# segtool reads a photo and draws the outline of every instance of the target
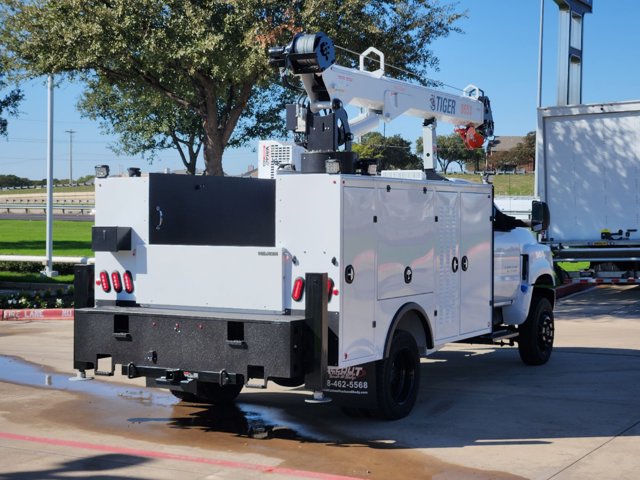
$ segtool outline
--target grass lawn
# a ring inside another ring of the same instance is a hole
[[[534,192],[534,174],[517,175],[513,175],[494,175],[494,189],[495,195],[520,196],[533,196]],[[457,178],[479,183],[482,181],[481,175],[467,174],[451,174],[446,176],[450,178]]]
[[[13,272],[0,270],[0,282],[30,283],[41,283],[64,284],[69,284],[74,282],[74,274],[61,275],[50,278],[44,275],[40,275],[39,273]]]
[[[568,272],[576,272],[590,268],[590,262],[586,261],[587,262],[558,262],[558,265],[563,269]]]
[[[0,254],[9,255],[46,255],[46,220],[0,220]],[[53,256],[94,256],[91,247],[91,232],[92,222],[76,221],[54,221],[53,230]]]

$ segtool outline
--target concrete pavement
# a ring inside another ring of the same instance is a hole
[[[57,371],[71,377],[72,322],[1,322],[0,327],[0,353],[22,358],[37,366],[33,378],[23,372],[19,378],[10,378],[15,366],[1,365],[0,431],[41,438],[142,450],[137,454],[129,450],[91,450],[0,436],[0,478],[59,478],[65,472],[111,478],[167,478],[167,471],[193,478],[320,478],[312,475],[344,475],[362,478],[425,478],[636,479],[640,467],[640,287],[607,286],[561,300],[556,309],[556,345],[550,363],[541,367],[525,367],[519,360],[517,349],[452,345],[423,362],[421,390],[416,408],[410,417],[396,422],[344,417],[336,405],[312,406],[303,403],[303,393],[272,386],[263,391],[244,390],[234,410],[207,409],[197,405],[174,402],[166,393],[145,390],[140,379],[131,381],[118,377],[96,379],[88,384],[114,386],[116,394],[87,387],[71,390],[54,375],[51,387],[45,386],[46,372]],[[250,470],[192,460],[200,458],[258,465],[258,469]],[[247,433],[260,424],[269,425],[269,438],[260,440]],[[142,455],[145,451],[187,456],[190,460]],[[106,462],[119,468],[89,472]],[[25,459],[30,470],[15,465],[15,458]],[[276,471],[260,470],[264,465],[283,469]],[[30,471],[27,477],[15,476]]]

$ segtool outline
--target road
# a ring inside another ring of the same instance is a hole
[[[0,220],[46,220],[46,214],[31,214],[9,213],[11,214],[4,213],[0,213]],[[54,220],[81,221],[94,221],[94,215],[65,214],[54,214],[53,216]]]
[[[177,401],[164,391],[144,389],[139,379],[130,381],[118,376],[71,383],[72,321],[0,322],[0,479],[54,479],[71,477],[175,479],[314,478],[318,479],[359,478],[463,479],[508,478],[551,479],[636,479],[640,466],[640,287],[608,286],[560,300],[556,312],[556,347],[548,365],[529,368],[520,363],[516,349],[452,345],[423,361],[420,398],[412,415],[395,423],[343,416],[336,405],[305,405],[305,393],[271,386],[267,389],[243,391],[235,407],[213,408]]]

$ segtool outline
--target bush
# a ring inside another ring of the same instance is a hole
[[[0,309],[18,309],[41,308],[71,308],[74,306],[73,297],[73,292],[69,291],[65,293],[60,290],[54,295],[48,291],[28,293],[20,293],[0,296]]]
[[[44,265],[37,262],[26,262],[4,261],[0,261],[0,271],[24,273],[38,273],[44,269]],[[73,264],[65,263],[54,263],[52,267],[54,271],[56,271],[61,275],[72,275],[74,266]]]

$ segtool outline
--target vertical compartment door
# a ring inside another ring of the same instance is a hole
[[[437,232],[436,269],[438,282],[437,289],[437,315],[435,315],[435,335],[437,343],[459,336],[460,306],[460,257],[459,252],[460,230],[460,197],[457,192],[439,191],[435,194],[437,198],[437,220],[436,224]]]
[[[471,333],[480,333],[491,329],[491,306],[490,301],[492,294],[491,290],[492,276],[492,225],[490,220],[492,212],[492,203],[491,196],[485,193],[462,192],[461,197],[461,222],[460,255],[461,304],[460,321],[460,333],[467,336]]]
[[[376,226],[374,222],[375,208],[375,188],[345,187],[343,191],[343,250],[341,266],[342,278],[339,353],[339,362],[342,367],[366,361],[374,356],[374,318],[376,299],[376,274],[377,252]]]

